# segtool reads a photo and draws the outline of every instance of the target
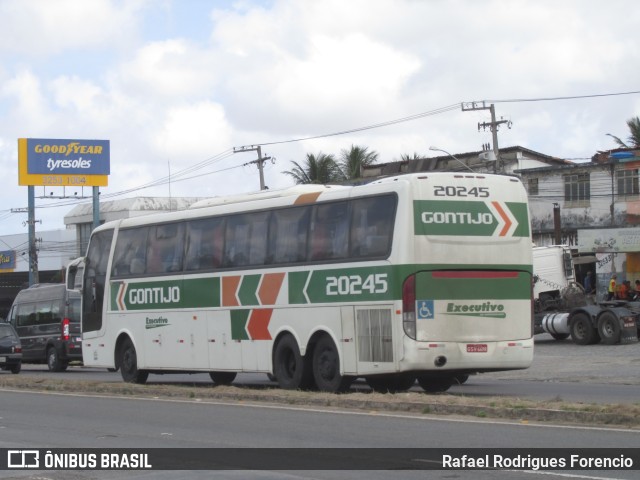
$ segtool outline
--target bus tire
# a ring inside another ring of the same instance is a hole
[[[598,319],[598,333],[601,339],[602,343],[609,345],[619,343],[621,334],[621,329],[619,320],[612,312],[604,312]]]
[[[340,374],[340,364],[339,353],[331,337],[327,335],[323,335],[318,340],[313,350],[313,374],[316,386],[321,391],[336,393],[347,391],[353,381],[353,377],[344,376]]]
[[[306,360],[301,355],[296,339],[291,335],[287,334],[278,341],[275,347],[273,359],[274,370],[274,374],[280,387],[287,390],[302,389],[307,389],[312,385],[311,370]]]
[[[129,338],[126,338],[123,343],[120,349],[120,358],[119,365],[122,377],[125,382],[130,383],[145,384],[148,377],[148,372],[139,370],[137,366],[137,356],[135,348],[132,342]]]
[[[597,343],[598,339],[598,333],[591,323],[591,320],[586,313],[581,312],[575,314],[571,320],[570,325],[570,334],[575,344],[582,345],[587,345]]]
[[[47,360],[47,364],[49,371],[54,372],[61,372],[66,370],[68,366],[68,362],[61,360],[57,350],[54,346],[50,346],[47,350],[46,355]]]
[[[451,376],[441,376],[419,375],[417,378],[418,383],[423,390],[428,393],[440,393],[445,392],[455,383],[457,383],[455,377]]]
[[[235,379],[237,375],[237,372],[218,371],[209,372],[210,377],[213,382],[218,385],[230,385]]]
[[[454,377],[455,383],[459,384],[463,384],[466,383],[469,378],[469,375],[467,374],[459,374]]]
[[[392,374],[390,375],[379,375],[367,377],[365,379],[370,388],[375,392],[386,393],[395,393],[405,391],[411,388],[416,382],[415,376],[400,374]]]

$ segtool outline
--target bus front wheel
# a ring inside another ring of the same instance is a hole
[[[309,364],[301,354],[296,339],[290,335],[286,335],[277,342],[275,349],[273,358],[274,370],[274,374],[280,387],[287,390],[298,389],[308,389],[312,384]]]
[[[148,372],[138,370],[137,361],[137,356],[135,348],[131,340],[127,338],[123,343],[120,352],[120,360],[119,364],[122,377],[125,382],[143,384],[147,381],[148,376]]]
[[[332,339],[328,335],[324,335],[318,340],[313,351],[313,374],[317,388],[322,391],[337,393],[348,390],[354,378],[346,376],[340,375],[340,361],[338,351]]]

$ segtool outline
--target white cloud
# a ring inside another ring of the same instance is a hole
[[[136,26],[136,16],[146,2],[142,0],[134,0],[123,2],[115,2],[107,0],[54,0],[4,0],[0,5],[0,41],[0,52],[30,56],[38,56],[59,53],[68,48],[86,50],[96,47],[112,47],[128,37]]]
[[[155,42],[144,45],[136,52],[132,59],[123,64],[119,69],[117,76],[122,88],[127,90],[131,93],[149,98],[166,98],[170,101],[187,97],[203,98],[209,95],[216,75],[222,73],[214,71],[206,52],[199,51],[198,46],[182,39],[173,39],[160,42]]]
[[[220,152],[229,148],[231,141],[231,129],[226,120],[224,109],[219,105],[209,102],[203,102],[198,104],[174,107],[167,111],[164,123],[155,138],[154,146],[158,153],[163,153],[170,158],[183,158],[187,156],[191,158],[197,158],[205,152]]]

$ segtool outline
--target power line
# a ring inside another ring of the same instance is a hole
[[[389,121],[366,126],[330,133],[279,141],[260,143],[256,143],[253,145],[266,146],[291,143],[342,135],[350,133],[355,133],[368,130],[389,126],[435,115],[458,109],[460,104],[455,104],[429,111]]]
[[[627,92],[621,92],[601,94],[596,94],[573,96],[542,97],[536,98],[526,98],[508,99],[504,99],[484,100],[485,102],[496,103],[515,103],[534,102],[547,101],[570,100],[577,99],[594,98],[616,96],[631,95],[636,94],[640,94],[640,91],[631,91]]]

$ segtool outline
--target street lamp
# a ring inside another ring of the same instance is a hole
[[[428,150],[442,152],[448,155],[461,164],[467,169],[474,173],[476,172],[469,167],[469,166],[454,155],[447,151],[434,146],[430,146]]]

